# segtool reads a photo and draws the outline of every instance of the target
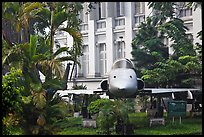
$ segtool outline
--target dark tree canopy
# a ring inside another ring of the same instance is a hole
[[[146,86],[157,87],[193,87],[197,82],[201,80],[202,68],[201,59],[202,53],[199,51],[202,51],[202,47],[199,43],[193,44],[191,40],[187,37],[186,31],[189,29],[184,25],[184,21],[179,18],[174,11],[175,2],[149,2],[149,8],[152,8],[154,14],[151,16],[146,18],[146,20],[140,24],[139,29],[135,37],[132,42],[132,52],[131,52],[133,59],[131,59],[135,62],[136,70],[138,71],[139,77],[142,77],[146,83]],[[169,46],[174,50],[172,54],[169,55],[168,48],[164,42],[164,38],[168,38],[173,43]],[[190,3],[184,6],[191,8],[193,5],[197,7],[199,3]],[[199,34],[202,32],[198,32],[198,36]]]

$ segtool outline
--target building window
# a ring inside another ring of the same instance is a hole
[[[192,16],[192,8],[189,8],[185,6],[189,3],[187,2],[180,2],[178,3],[179,5],[179,13],[180,17]]]
[[[145,15],[135,15],[135,24],[138,25],[145,20]]]
[[[80,31],[84,31],[88,30],[88,23],[84,23],[80,24]]]
[[[99,20],[95,23],[97,24],[97,29],[107,28],[106,27],[106,21],[104,20]]]
[[[106,44],[105,43],[101,43],[100,45],[99,43],[99,71],[101,76],[104,76],[106,74],[107,70],[107,63],[106,48]]]
[[[82,74],[84,77],[88,77],[87,76],[89,72],[89,54],[88,45],[83,45],[82,49],[83,53],[81,63]]]
[[[87,13],[88,9],[87,7],[88,7],[87,3],[84,3],[83,6],[83,11],[82,9],[79,15],[79,18],[81,22],[80,27],[80,31],[84,31],[88,30],[88,11]]]
[[[145,3],[143,2],[135,2],[135,15],[142,14],[146,13],[145,12]]]
[[[123,17],[119,17],[121,18],[115,18],[115,26],[120,26],[125,25],[125,18]]]
[[[135,24],[136,26],[140,24],[140,23],[144,21],[145,17],[145,3],[143,2],[135,2]]]
[[[124,16],[124,2],[116,2],[116,16],[119,17]]]
[[[99,20],[107,18],[106,17],[106,3],[104,2],[99,2]]]
[[[87,23],[88,21],[88,12],[86,10],[88,9],[87,8],[83,9],[80,13],[80,19],[82,22],[83,23]]]
[[[115,60],[121,58],[125,57],[125,42],[123,41],[118,41],[117,43],[116,41],[114,52],[115,50]]]
[[[180,12],[180,17],[191,16],[192,16],[192,9],[181,9]]]

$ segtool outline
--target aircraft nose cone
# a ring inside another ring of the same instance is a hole
[[[124,87],[120,88],[122,87],[118,88],[119,91],[125,91],[125,88]]]

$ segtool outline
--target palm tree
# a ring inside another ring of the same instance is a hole
[[[73,52],[69,52],[69,54],[75,57],[71,59],[74,63],[74,67],[77,63],[77,57],[81,55],[81,45],[82,41],[81,36],[79,32],[79,20],[77,19],[78,11],[82,9],[81,3],[53,2],[27,2],[23,3],[13,2],[7,2],[3,3],[3,19],[8,20],[6,21],[14,22],[15,26],[17,32],[21,32],[22,29],[27,30],[25,34],[29,34],[29,29],[31,29],[30,25],[29,27],[29,22],[31,19],[35,21],[34,25],[39,32],[44,33],[45,28],[50,28],[50,34],[49,32],[47,38],[51,40],[46,44],[50,44],[49,49],[52,55],[54,45],[53,40],[55,32],[59,30],[60,31],[65,31],[69,33],[74,39],[74,43],[72,51]],[[46,64],[44,61],[44,64],[50,65],[52,66],[48,67],[49,71],[46,71],[50,74],[45,77],[48,79],[52,79],[52,73],[53,68],[55,72],[59,74],[60,67],[62,67],[63,66],[59,63],[60,62],[52,59],[54,58],[50,56],[49,62],[48,60]],[[67,27],[62,29],[59,28],[60,25],[67,20]],[[70,74],[66,71],[67,76],[63,77],[65,78]],[[67,59],[68,60],[70,59],[66,57],[67,58],[63,58],[63,60]],[[22,33],[20,37],[23,37]],[[7,41],[8,44],[11,41]],[[67,70],[69,66],[68,65],[66,69]],[[13,12],[8,12],[10,10]],[[60,75],[62,75],[61,72]],[[27,37],[29,36],[24,36]],[[73,69],[72,72],[73,74]]]
[[[35,18],[36,13],[39,9],[43,7],[43,4],[42,4],[38,2],[4,2],[2,5],[2,9],[3,13],[2,15],[3,21],[11,22],[12,27],[14,27],[16,32],[20,34],[20,43],[23,42],[28,42],[29,40],[30,33],[31,29],[31,21],[34,17]]]
[[[50,123],[51,125],[53,121],[48,119],[49,116],[53,117],[57,114],[53,112],[59,112],[64,115],[65,108],[61,109],[57,108],[61,106],[65,106],[60,99],[52,99],[53,91],[50,95],[47,88],[52,88],[52,90],[63,88],[66,83],[61,81],[67,77],[62,74],[63,71],[61,62],[66,61],[73,61],[78,64],[77,57],[80,53],[81,40],[81,36],[79,32],[77,27],[76,20],[70,21],[69,19],[68,23],[67,28],[63,30],[71,34],[74,38],[75,43],[72,51],[65,47],[59,49],[53,53],[53,43],[52,39],[54,35],[54,33],[58,28],[62,22],[70,17],[77,19],[72,13],[68,12],[63,12],[62,3],[54,3],[51,5],[56,6],[52,14],[52,20],[47,22],[40,17],[41,13],[48,12],[48,14],[43,14],[44,16],[49,14],[50,11],[43,7],[47,3],[21,3],[22,5],[18,3],[4,3],[4,11],[8,11],[10,9],[16,11],[6,15],[11,17],[10,19],[17,25],[17,31],[23,28],[27,31],[25,36],[28,36],[29,32],[29,27],[28,23],[29,19],[36,19],[36,24],[42,23],[40,21],[44,22],[44,29],[46,26],[53,28],[51,35],[46,37],[42,38],[38,36],[29,35],[29,42],[24,43],[20,44],[14,44],[10,45],[10,41],[4,37],[3,44],[3,65],[13,66],[18,63],[18,67],[22,69],[24,78],[21,83],[25,85],[24,93],[26,97],[24,99],[25,103],[23,111],[23,121],[25,130],[25,134],[49,134],[48,129]],[[43,84],[40,78],[39,71],[40,71],[46,76],[46,80]],[[73,4],[70,4],[70,9],[75,10],[74,12],[76,15],[79,8],[74,8]],[[58,56],[63,52],[67,52],[69,55],[62,57]],[[16,16],[19,18],[12,20],[12,16]],[[56,109],[60,110],[62,111],[53,111]],[[10,8],[9,5],[13,5]],[[48,19],[51,16],[47,16]],[[20,15],[20,10],[22,12]],[[65,7],[69,5],[65,5]],[[25,19],[25,21],[21,20]],[[68,68],[66,72],[67,74]],[[48,122],[52,121],[51,123]]]
[[[61,70],[56,66],[58,65],[53,65],[61,62],[67,60],[72,60],[72,56],[58,57],[56,56],[68,49],[66,48],[61,48],[57,50],[54,54],[50,54],[48,49],[47,51],[45,45],[41,45],[37,46],[37,41],[39,37],[31,35],[30,39],[30,43],[21,44],[17,44],[16,47],[21,51],[10,54],[4,58],[4,63],[12,62],[14,61],[10,60],[20,53],[22,60],[13,60],[16,62],[20,62],[23,73],[24,79],[22,83],[25,86],[24,93],[27,99],[25,99],[27,103],[23,106],[23,126],[25,130],[25,134],[35,134],[39,133],[40,134],[45,132],[48,133],[47,129],[46,131],[47,126],[51,126],[46,117],[51,110],[52,112],[49,116],[56,114],[55,112],[60,112],[56,115],[65,115],[66,106],[61,100],[57,99],[58,101],[51,99],[54,93],[50,94],[48,92],[48,87],[55,90],[63,87],[64,84],[60,78],[62,78]],[[46,66],[51,66],[54,72],[53,74],[59,78],[46,81],[42,84],[39,74],[39,68],[45,68],[46,73]],[[34,114],[31,116],[28,114],[30,113]],[[13,66],[11,63],[7,65]],[[38,119],[36,121],[31,119]],[[39,126],[46,126],[43,128]],[[44,48],[46,52],[42,50]],[[13,47],[15,50],[15,46]],[[56,107],[62,108],[60,109]]]
[[[72,52],[69,52],[70,55],[74,56],[74,67],[77,63],[77,59],[81,54],[81,45],[82,41],[81,36],[79,30],[79,26],[80,22],[77,18],[79,12],[82,8],[81,3],[75,2],[77,3],[61,2],[45,2],[43,3],[46,7],[47,8],[42,8],[36,13],[35,18],[36,16],[36,21],[35,26],[37,31],[46,36],[44,37],[49,37],[50,39],[50,52],[53,53],[54,43],[54,36],[56,31],[63,31],[67,32],[73,37],[74,41],[73,49]],[[49,75],[47,75],[47,79],[52,79],[51,69],[52,69],[50,66],[48,73],[49,71]],[[67,22],[66,27],[61,29],[60,25],[61,25],[65,22]],[[45,28],[49,29],[48,35],[46,35]],[[66,70],[70,70],[69,69],[69,65],[68,64]],[[67,75],[70,74],[66,71]]]

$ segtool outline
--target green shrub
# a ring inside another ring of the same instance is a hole
[[[112,103],[113,102],[108,99],[98,99],[94,101],[89,104],[88,109],[89,113],[93,115],[94,114],[100,113],[98,112],[101,110],[104,105],[109,104],[109,105],[112,104]]]
[[[86,85],[80,84],[82,85],[76,85],[72,86],[72,89],[77,90],[83,89],[87,89]]]
[[[61,119],[59,120],[54,123],[54,125],[62,130],[65,129],[73,127],[78,127],[82,126],[82,118],[78,117],[67,117],[63,119]]]
[[[109,135],[114,131],[110,129],[113,129],[116,119],[116,117],[115,117],[113,108],[112,107],[114,106],[105,105],[101,111],[100,111],[98,116],[97,119],[97,125],[102,132],[103,133],[107,135]]]
[[[68,103],[66,104],[67,108],[66,112],[67,112],[66,116],[69,116],[67,117],[73,116],[74,112],[74,106],[72,104]]]
[[[131,105],[131,101],[123,100],[117,100],[111,101],[108,99],[99,99],[101,100],[97,100],[90,105],[89,108],[90,112],[93,114],[99,113],[98,114],[97,121],[97,125],[102,133],[107,134],[112,134],[115,128],[113,127],[121,127],[121,132],[116,131],[116,133],[121,134],[127,134],[126,129],[127,127],[125,126],[129,125],[129,118],[128,113],[132,111],[132,108],[135,108]]]
[[[22,74],[22,71],[18,69],[16,70],[15,68],[11,68],[11,70],[7,75],[3,76],[2,83],[2,114],[3,116],[2,120],[2,124],[3,130],[2,130],[4,135],[8,135],[12,133],[11,132],[12,126],[17,125],[19,120],[17,119],[21,116],[18,114],[20,114],[22,110],[22,103],[23,103],[21,99],[22,96],[21,93],[24,88],[24,87],[19,84],[19,80]]]

